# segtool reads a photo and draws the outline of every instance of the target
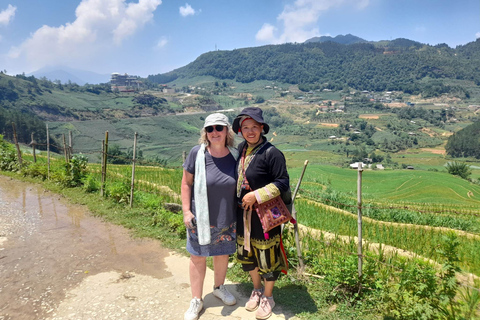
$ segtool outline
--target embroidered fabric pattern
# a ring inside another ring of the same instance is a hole
[[[279,189],[272,182],[264,187],[259,189],[255,190],[255,195],[258,203],[260,204],[270,200],[280,195],[281,193]]]
[[[256,147],[247,155],[247,148],[244,148],[242,155],[240,159],[240,164],[238,167],[237,193],[237,197],[241,197],[242,187],[246,185],[245,180],[245,172],[259,150],[265,145],[266,141],[265,142]]]
[[[288,267],[286,256],[281,239],[281,235],[277,235],[267,240],[263,240],[251,239],[254,251],[250,252],[244,250],[244,240],[242,236],[237,236],[237,261],[244,265],[251,265],[252,267],[258,267],[260,275],[271,275],[277,277],[282,272],[286,274]],[[259,257],[258,261],[260,265],[256,266],[256,257]]]

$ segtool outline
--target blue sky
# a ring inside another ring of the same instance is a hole
[[[7,70],[8,74],[30,73],[43,67],[61,65],[102,74],[116,72],[142,76],[167,72],[190,63],[203,53],[217,49],[226,50],[289,42],[302,42],[314,36],[352,34],[369,41],[390,40],[398,38],[405,38],[433,45],[446,42],[451,48],[473,41],[480,36],[480,0],[324,0],[187,0],[41,0],[0,0],[0,70]]]

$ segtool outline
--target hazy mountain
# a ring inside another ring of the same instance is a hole
[[[99,74],[94,72],[75,69],[63,66],[53,66],[49,67],[45,67],[27,75],[33,75],[38,79],[44,77],[51,81],[60,80],[64,84],[69,82],[75,83],[79,85],[85,85],[86,83],[93,84],[106,83],[110,81],[110,75]]]
[[[348,35],[338,35],[335,37],[327,36],[315,37],[307,40],[303,43],[318,42],[325,42],[330,41],[342,44],[346,44],[363,43],[367,42],[367,41],[351,34],[346,34]]]

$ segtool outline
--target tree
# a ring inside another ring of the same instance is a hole
[[[472,173],[470,166],[464,163],[453,161],[455,162],[451,162],[447,163],[447,172],[453,175],[457,175],[464,179],[469,180],[469,178]]]
[[[131,160],[126,153],[120,150],[120,146],[118,144],[114,144],[108,148],[108,157],[107,159],[108,163],[117,164],[127,164],[131,162]]]
[[[265,102],[265,99],[261,96],[257,96],[255,100],[255,101],[256,104],[260,104]]]
[[[453,157],[474,157],[480,160],[480,121],[477,121],[472,124],[462,129],[451,136],[449,138],[445,147],[447,154]]]

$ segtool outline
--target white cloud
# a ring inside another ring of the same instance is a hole
[[[190,15],[194,15],[195,13],[195,11],[187,2],[184,7],[180,7],[179,10],[181,16],[185,17]]]
[[[161,0],[139,0],[136,4],[125,0],[83,0],[76,9],[76,19],[71,23],[67,23],[58,27],[53,27],[45,25],[37,30],[25,41],[17,47],[11,47],[9,57],[15,59],[22,59],[34,69],[49,64],[63,64],[67,65],[81,61],[90,61],[95,58],[95,54],[101,52],[106,53],[114,46],[120,46],[122,41],[135,33],[153,18],[153,13],[162,2]]]
[[[269,43],[302,42],[313,37],[320,36],[320,32],[316,25],[321,15],[333,7],[337,7],[345,4],[350,5],[354,4],[361,10],[369,5],[369,0],[297,0],[292,4],[286,5],[282,13],[277,18],[278,22],[283,25],[282,33],[278,36],[275,34],[278,29],[269,24],[264,24],[261,29],[257,32],[256,37],[258,41]]]
[[[4,25],[8,25],[13,18],[14,18],[15,14],[17,8],[9,4],[7,8],[7,9],[0,11],[0,24]]]
[[[476,39],[480,38],[480,32],[477,32],[475,36],[476,36]]]
[[[156,47],[155,45],[155,49],[160,49],[166,46],[168,42],[167,38],[164,36],[162,36],[157,42]]]
[[[256,38],[257,41],[264,42],[268,42],[275,38],[274,33],[275,35],[276,28],[270,24],[266,23],[262,26],[262,27],[257,33],[255,38]]]

